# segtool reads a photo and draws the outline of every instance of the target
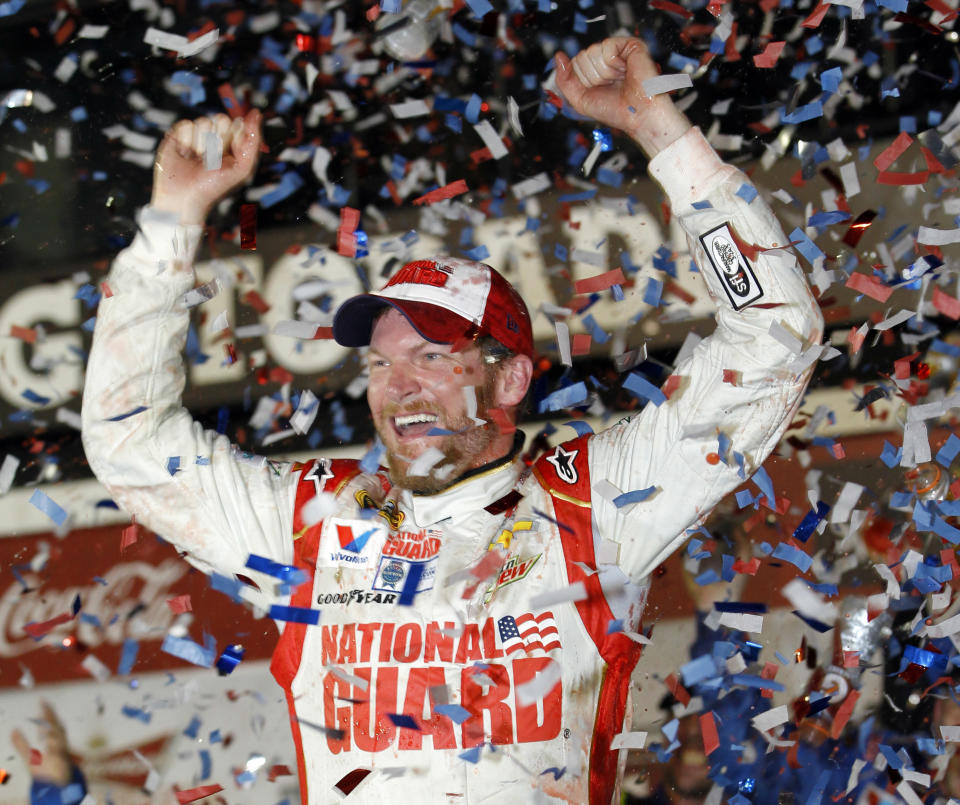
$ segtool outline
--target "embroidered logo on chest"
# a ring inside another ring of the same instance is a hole
[[[372,566],[380,554],[386,541],[386,532],[382,525],[368,520],[356,520],[333,517],[328,519],[323,526],[317,560],[318,566],[365,568]]]

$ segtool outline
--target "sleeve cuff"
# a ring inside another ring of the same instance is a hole
[[[183,226],[179,224],[175,214],[153,209],[149,206],[144,206],[138,216],[138,231],[128,250],[133,256],[145,262],[172,261],[192,262],[198,248],[203,228],[197,225]]]
[[[726,166],[706,139],[698,127],[693,127],[651,159],[648,172],[664,190],[673,206],[680,206],[704,199],[716,185],[720,178],[719,174]]]

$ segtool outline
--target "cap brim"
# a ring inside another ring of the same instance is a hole
[[[374,294],[362,294],[346,300],[335,313],[333,324],[333,336],[337,343],[349,347],[369,346],[371,339],[373,324],[377,316],[385,307],[390,306],[402,313],[409,323],[425,340],[440,344],[452,344],[469,332],[474,327],[473,323],[442,307],[427,303],[391,299]]]

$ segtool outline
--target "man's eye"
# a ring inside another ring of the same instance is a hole
[[[389,362],[385,360],[381,359],[376,359],[369,362],[369,366],[371,369],[376,368],[382,368],[388,366]]]

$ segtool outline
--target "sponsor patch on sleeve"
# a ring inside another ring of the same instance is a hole
[[[706,254],[733,308],[738,310],[762,298],[763,292],[748,262],[735,243],[728,224],[723,224],[700,236],[700,240]]]

